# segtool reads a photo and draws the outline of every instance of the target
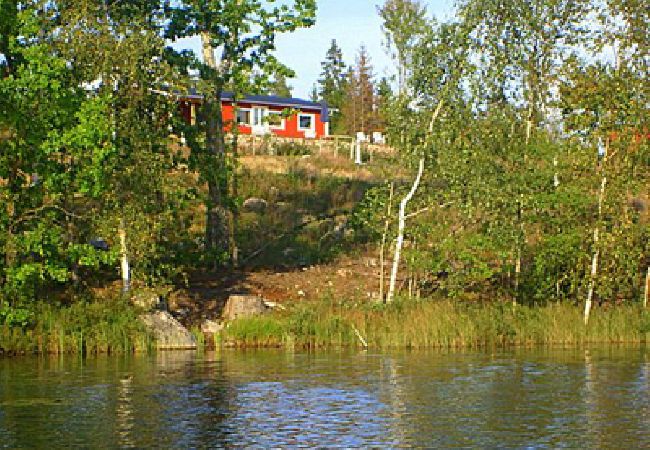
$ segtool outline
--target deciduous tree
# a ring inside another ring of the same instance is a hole
[[[239,95],[263,87],[268,81],[270,76],[284,67],[273,54],[276,35],[315,24],[316,0],[296,0],[279,4],[272,1],[246,0],[185,0],[168,4],[167,10],[169,21],[165,37],[172,39],[198,35],[202,36],[205,58],[199,68],[202,81],[201,88],[205,98],[202,114],[202,125],[205,132],[205,147],[196,146],[192,150],[203,180],[208,186],[205,244],[207,250],[213,252],[213,259],[226,250],[223,228],[226,218],[225,208],[227,204],[228,172],[226,157],[225,130],[221,107],[221,96],[227,88]]]

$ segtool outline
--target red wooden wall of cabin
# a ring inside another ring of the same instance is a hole
[[[283,129],[270,129],[273,134],[281,137],[294,138],[305,138],[305,131],[298,130],[298,114],[295,114],[284,119],[286,124]],[[315,123],[314,131],[317,138],[326,136],[326,123],[321,121],[321,111],[316,109],[312,110],[305,109],[300,112],[313,115]],[[231,102],[224,102],[222,105],[222,112],[224,123],[226,130],[230,130],[230,126],[234,121],[234,108]],[[187,123],[191,123],[191,103],[194,103],[195,108],[200,108],[200,104],[195,102],[181,101],[179,106],[181,115]],[[252,130],[251,126],[243,125],[239,125],[239,132],[242,134],[251,134]],[[239,102],[239,108],[248,109],[258,105]],[[282,112],[285,108],[272,106],[263,106],[272,111]]]
[[[298,129],[298,113],[284,119],[285,123],[284,129],[271,129],[272,134],[282,137],[293,138],[305,138],[305,132]],[[321,121],[321,110],[310,110],[304,109],[299,112],[313,115],[315,123],[314,129],[316,137],[320,138],[326,135],[326,124]],[[223,113],[224,123],[228,124],[234,122],[234,108],[231,102],[223,102]],[[242,109],[250,109],[256,106],[263,106],[271,111],[282,112],[285,108],[273,106],[259,105],[248,103],[239,102],[238,107]],[[244,125],[239,125],[239,132],[242,134],[252,134],[252,127]]]

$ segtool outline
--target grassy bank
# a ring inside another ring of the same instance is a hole
[[[108,301],[77,301],[67,305],[54,305],[50,303],[37,303],[30,306],[29,310],[14,309],[14,315],[20,317],[22,323],[9,323],[6,317],[4,323],[0,322],[0,354],[65,353],[91,354],[96,353],[121,353],[145,350],[152,347],[153,341],[137,318],[137,311],[126,301],[117,299]]]
[[[239,346],[318,347],[339,346],[362,346],[361,337],[372,348],[471,348],[495,346],[556,345],[579,345],[588,343],[643,342],[650,334],[650,313],[635,305],[595,309],[588,326],[583,325],[581,307],[568,304],[553,304],[538,307],[518,306],[503,303],[477,304],[443,301],[418,301],[400,302],[387,306],[379,305],[363,307],[325,301],[299,305],[281,313],[266,316],[243,319],[231,323],[222,337],[226,343]]]

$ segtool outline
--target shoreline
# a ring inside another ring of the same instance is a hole
[[[461,350],[501,348],[578,347],[593,345],[645,345],[650,337],[650,312],[635,304],[595,308],[589,325],[585,327],[582,321],[582,306],[559,303],[542,306],[526,306],[500,302],[476,303],[464,301],[436,300],[403,300],[390,305],[368,304],[322,299],[287,304],[286,310],[238,319],[227,323],[221,332],[215,334],[203,333],[195,326],[188,328],[196,338],[199,351],[223,348],[248,349],[276,348],[286,350],[353,349],[384,350]],[[139,321],[137,308],[123,301],[103,302],[96,301],[61,307],[45,305],[38,309],[31,328],[0,326],[0,356],[39,354],[117,354],[151,352],[157,350],[153,337]]]

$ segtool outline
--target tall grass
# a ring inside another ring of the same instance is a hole
[[[425,348],[429,347],[468,348],[496,346],[577,345],[590,343],[643,342],[650,331],[650,314],[635,305],[596,309],[587,327],[582,322],[582,308],[570,304],[560,303],[534,307],[498,303],[472,304],[458,302],[430,301],[404,301],[388,306],[361,306],[323,301],[299,305],[285,312],[272,315],[242,319],[232,323],[226,328],[223,338],[226,343],[239,346],[321,347],[336,346],[360,346],[361,342],[354,332],[356,327],[371,348]]]
[[[77,353],[82,354],[105,353],[122,353],[147,350],[153,347],[153,339],[138,319],[136,310],[126,300],[112,299],[107,301],[76,301],[68,305],[64,305],[41,302],[33,305],[33,317],[29,325],[22,327],[0,324],[0,351],[11,354],[36,353]]]

